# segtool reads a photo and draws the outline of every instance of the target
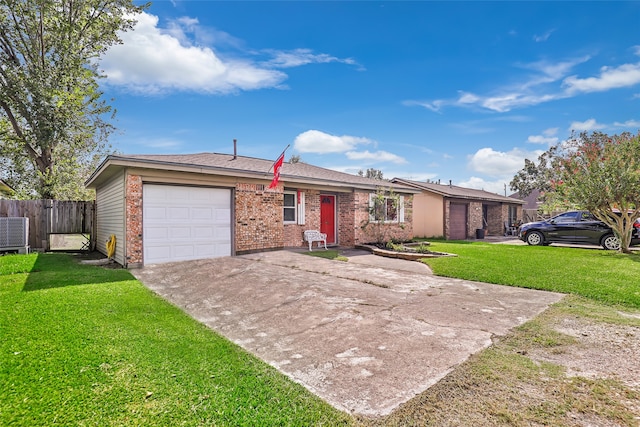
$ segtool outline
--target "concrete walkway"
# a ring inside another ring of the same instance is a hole
[[[437,382],[471,355],[489,346],[495,336],[505,335],[512,327],[523,323],[563,297],[559,294],[436,277],[417,262],[379,258],[361,251],[345,252],[350,262],[331,261],[288,251],[278,251],[233,257],[149,266],[132,271],[146,286],[183,309],[193,317],[272,365],[334,406],[347,412],[365,415],[385,415]]]

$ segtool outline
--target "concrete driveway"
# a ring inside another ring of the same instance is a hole
[[[373,416],[386,414],[437,382],[471,355],[491,345],[492,339],[525,322],[562,298],[559,294],[431,276],[427,267],[416,262],[380,258],[361,251],[346,251],[349,262],[332,261],[288,251],[269,252],[233,257],[149,266],[132,271],[146,286],[183,309],[193,317],[273,366],[337,408],[352,413]]]

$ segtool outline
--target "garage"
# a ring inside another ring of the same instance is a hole
[[[151,184],[143,184],[143,258],[145,264],[151,264],[211,258],[231,255],[231,189]]]

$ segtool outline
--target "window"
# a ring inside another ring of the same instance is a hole
[[[284,196],[283,215],[284,223],[296,223],[297,215],[297,192],[285,191]]]
[[[515,206],[509,206],[508,215],[508,221],[509,225],[513,225],[517,224],[518,221],[517,216],[517,207]]]
[[[555,223],[568,223],[575,222],[579,221],[579,217],[580,213],[578,212],[566,212],[555,217],[551,219]]]
[[[383,196],[376,194],[370,194],[370,221],[387,222],[404,222],[404,200],[403,196]]]
[[[294,224],[305,225],[305,193],[302,191],[295,191],[285,190],[284,194],[283,213],[283,218],[284,224]]]

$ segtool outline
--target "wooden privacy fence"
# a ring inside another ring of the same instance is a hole
[[[29,243],[31,250],[46,251],[50,249],[50,234],[80,234],[90,237],[90,249],[95,248],[95,234],[94,230],[95,218],[95,203],[91,201],[68,201],[46,200],[8,200],[0,199],[0,217],[29,217]]]

